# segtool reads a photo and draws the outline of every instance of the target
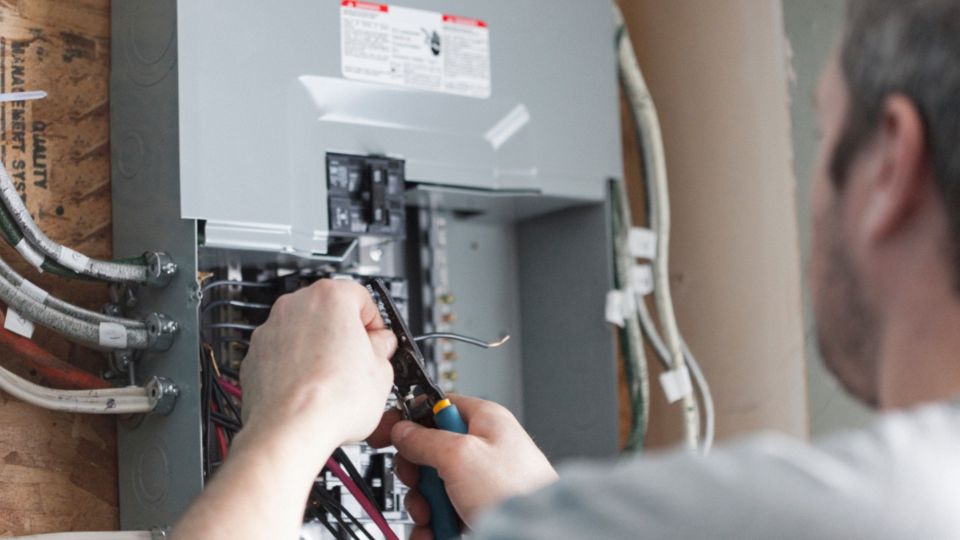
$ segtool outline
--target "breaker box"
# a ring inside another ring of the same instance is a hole
[[[446,330],[490,338],[510,334],[508,346],[489,352],[443,341],[426,348],[430,369],[447,389],[496,400],[513,410],[552,459],[614,455],[617,449],[616,361],[612,334],[603,319],[604,298],[612,283],[607,181],[622,175],[614,35],[610,0],[401,0],[389,3],[348,0],[290,0],[268,3],[245,0],[128,0],[113,3],[111,114],[115,251],[140,252],[144,246],[170,253],[180,270],[167,288],[123,291],[128,314],[165,312],[180,328],[173,347],[130,359],[135,380],[161,374],[175,382],[180,392],[174,412],[119,424],[121,522],[124,529],[173,525],[218,465],[217,443],[205,423],[212,413],[211,380],[239,370],[251,328],[263,321],[274,298],[322,278],[351,279],[384,278],[415,332]],[[385,515],[400,529],[407,522],[389,466],[392,455],[360,446],[345,449],[376,487]],[[350,505],[334,479],[317,478],[319,487]]]

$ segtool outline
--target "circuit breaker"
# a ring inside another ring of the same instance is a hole
[[[166,288],[124,290],[127,314],[162,312],[178,322],[179,332],[170,350],[145,352],[129,362],[132,380],[160,375],[176,383],[180,394],[172,414],[121,423],[119,428],[121,526],[136,529],[173,525],[227,455],[231,430],[239,429],[229,410],[242,402],[237,377],[252,329],[264,321],[275,298],[321,279],[385,280],[414,332],[451,331],[487,338],[512,337],[506,346],[489,352],[442,340],[424,347],[430,370],[446,389],[496,400],[514,411],[552,459],[613,455],[617,449],[616,367],[613,338],[603,319],[604,298],[612,283],[607,181],[622,174],[613,24],[609,0],[400,0],[390,3],[349,0],[293,0],[269,4],[247,0],[129,0],[112,3],[111,133],[115,251],[125,254],[147,244],[170,255],[181,269]],[[409,522],[400,504],[404,487],[391,475],[392,454],[360,445],[342,449],[391,525],[401,531]],[[327,526],[343,513],[362,516],[364,510],[340,479],[325,472],[317,478],[304,521]]]

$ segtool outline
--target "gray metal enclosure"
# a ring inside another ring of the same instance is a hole
[[[136,362],[138,378],[161,375],[176,382],[181,392],[173,414],[121,422],[119,432],[121,525],[125,529],[172,525],[202,488],[198,295],[199,260],[215,252],[249,265],[292,264],[306,267],[328,252],[335,238],[328,225],[326,153],[390,157],[405,160],[409,208],[427,205],[449,216],[449,279],[459,298],[459,332],[491,336],[506,331],[516,336],[510,347],[491,356],[463,351],[458,390],[501,401],[513,409],[552,459],[615,455],[617,447],[616,361],[612,334],[603,317],[605,293],[613,286],[606,181],[623,175],[610,0],[402,0],[401,7],[479,18],[489,30],[490,96],[477,97],[353,80],[342,75],[341,31],[344,3],[338,0],[290,0],[268,3],[245,0],[125,0],[112,3],[111,141],[113,164],[114,248],[119,255],[157,249],[168,252],[180,267],[174,282],[162,290],[141,290],[130,313],[160,311],[181,324],[174,347],[164,353],[148,352]]]

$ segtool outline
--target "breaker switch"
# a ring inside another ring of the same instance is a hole
[[[370,198],[369,223],[374,225],[389,226],[389,209],[387,203],[387,172],[382,168],[378,166],[372,166],[370,174]]]
[[[405,212],[404,186],[405,182],[405,165],[403,160],[378,156],[364,156],[328,153],[327,158],[327,174],[329,229],[333,235],[345,237],[370,236],[404,238]]]

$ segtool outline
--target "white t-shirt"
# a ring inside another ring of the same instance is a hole
[[[613,464],[579,464],[564,468],[556,484],[530,496],[513,499],[481,519],[474,538],[478,540],[522,539],[691,539],[960,540],[960,405],[941,404],[884,416],[868,430],[841,433],[814,445],[776,434],[759,435],[717,450],[708,459],[684,453],[626,460]]]

